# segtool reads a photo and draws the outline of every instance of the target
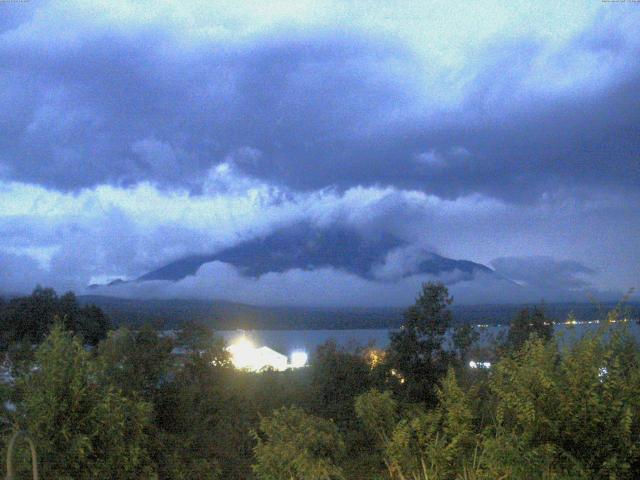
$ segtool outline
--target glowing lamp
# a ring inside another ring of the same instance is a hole
[[[291,362],[290,364],[292,368],[300,368],[306,365],[308,360],[308,356],[306,352],[302,351],[294,351],[291,355]]]
[[[229,346],[228,350],[231,354],[231,359],[234,366],[239,369],[251,369],[255,361],[255,347],[250,341],[245,338],[242,338],[235,343]]]
[[[472,360],[469,363],[470,368],[475,369],[488,369],[492,366],[490,362],[477,362]]]

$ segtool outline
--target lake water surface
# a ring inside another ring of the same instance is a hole
[[[386,348],[389,344],[389,335],[392,329],[354,329],[350,330],[229,330],[217,331],[228,343],[232,343],[243,336],[252,341],[256,347],[265,345],[275,350],[287,355],[296,350],[304,350],[311,353],[320,345],[329,340],[334,340],[340,346],[351,349],[357,346],[364,346],[371,343],[380,348]],[[562,341],[573,341],[586,333],[597,330],[601,325],[584,323],[576,325],[558,324],[555,328],[556,333],[560,335]],[[487,327],[475,327],[480,334],[480,342],[486,344],[500,334],[506,334],[508,327],[504,326],[489,326]],[[611,328],[629,328],[636,339],[640,340],[640,326],[635,322],[624,323],[612,325]]]

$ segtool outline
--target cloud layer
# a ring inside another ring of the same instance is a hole
[[[448,2],[381,2],[366,10],[358,3],[325,1],[215,2],[128,3],[119,0],[103,6],[82,2],[0,3],[0,290],[22,290],[37,282],[73,289],[117,277],[133,278],[186,255],[209,254],[303,221],[320,226],[346,225],[368,235],[391,234],[409,245],[378,271],[380,282],[352,278],[335,265],[313,272],[284,272],[249,280],[226,265],[210,266],[182,285],[157,289],[158,294],[233,295],[241,292],[257,302],[279,303],[279,287],[296,293],[296,298],[332,303],[406,302],[423,278],[401,279],[424,251],[484,263],[550,300],[595,291],[624,291],[640,278],[636,240],[640,234],[640,137],[636,128],[640,121],[640,10],[631,4],[571,4],[486,1],[457,7]],[[484,281],[467,281],[455,286],[468,302],[499,300]],[[210,288],[202,274],[220,275],[231,288]]]

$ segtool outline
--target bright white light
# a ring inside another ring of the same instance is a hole
[[[283,371],[291,367],[287,361],[287,357],[265,346],[256,348],[252,342],[242,337],[227,348],[231,355],[231,359],[232,363],[236,368],[253,372],[258,372],[270,369],[278,371]]]
[[[469,362],[469,367],[473,369],[487,369],[491,367],[491,363],[489,362],[476,362],[472,360],[472,361]]]
[[[598,375],[601,382],[605,379],[608,374],[608,369],[605,367],[600,367],[599,370],[599,375]]]
[[[271,369],[278,371],[283,371],[289,368],[300,368],[306,366],[309,357],[305,351],[299,350],[292,352],[290,364],[287,357],[265,346],[256,348],[252,342],[245,337],[241,337],[227,348],[231,356],[232,364],[239,369],[255,372]]]
[[[291,362],[290,364],[291,368],[300,368],[306,365],[308,360],[308,356],[306,352],[302,351],[294,351],[291,355]]]
[[[252,370],[256,359],[255,348],[253,344],[250,341],[243,337],[235,343],[229,346],[228,350],[231,354],[231,359],[234,366],[239,369],[248,369]]]

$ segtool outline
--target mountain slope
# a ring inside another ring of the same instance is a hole
[[[319,228],[303,223],[278,230],[266,236],[245,241],[211,255],[192,255],[184,257],[140,276],[137,281],[159,280],[178,281],[190,275],[195,275],[199,268],[206,263],[218,261],[230,264],[238,268],[243,275],[257,277],[270,272],[283,272],[293,269],[311,270],[328,267],[349,272],[364,278],[374,278],[374,267],[384,264],[390,252],[407,246],[407,242],[388,234],[365,235],[354,230],[340,227]],[[456,260],[425,252],[410,269],[401,272],[399,276],[406,276],[418,273],[438,275],[447,272],[457,271],[470,276],[477,272],[494,273],[491,269],[483,265],[466,260]]]

